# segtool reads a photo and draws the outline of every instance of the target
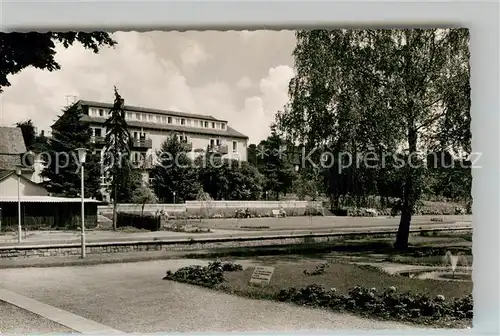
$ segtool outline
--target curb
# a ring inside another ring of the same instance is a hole
[[[30,298],[4,289],[0,289],[0,300],[43,317],[77,332],[85,334],[123,334],[123,332],[104,325],[69,312],[43,303],[39,301]]]

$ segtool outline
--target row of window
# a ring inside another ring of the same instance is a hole
[[[134,139],[145,139],[148,137],[147,136],[146,132],[141,132],[135,131],[131,134]],[[102,128],[92,128],[92,135],[96,137],[103,137],[104,133]],[[214,147],[215,146],[221,146],[223,141],[219,138],[215,139],[213,138],[211,139],[210,140],[210,146]],[[176,136],[179,141],[184,142],[189,142],[189,138],[187,135],[181,134],[177,134]],[[238,150],[238,142],[236,141],[232,141],[232,148],[233,152],[237,152]]]
[[[171,124],[199,128],[207,128],[225,130],[226,126],[224,122],[207,121],[203,120],[168,116],[151,114],[147,113],[133,112],[126,112],[125,119],[131,121],[138,121],[159,124]],[[109,115],[109,110],[101,108],[89,108],[89,116],[94,117],[98,117],[107,118]]]

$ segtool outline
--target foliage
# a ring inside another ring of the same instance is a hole
[[[157,195],[162,202],[173,203],[174,199],[174,191],[176,202],[182,202],[186,200],[194,200],[200,188],[198,180],[197,172],[194,168],[192,160],[187,155],[181,143],[175,134],[165,140],[160,150],[156,153],[158,161],[151,173],[154,190],[158,193]]]
[[[105,169],[105,175],[109,181],[108,186],[108,190],[111,194],[113,205],[113,228],[116,229],[116,206],[118,202],[129,198],[130,194],[130,183],[135,179],[132,175],[132,168],[130,162],[130,148],[129,146],[131,138],[125,118],[124,101],[115,86],[114,91],[115,98],[113,106],[110,112],[110,116],[105,122],[106,131],[104,153],[103,161]]]
[[[138,229],[143,229],[151,231],[158,231],[161,225],[161,221],[159,216],[147,215],[130,213],[126,213],[118,212],[117,215],[117,228],[128,228],[132,227]]]
[[[292,302],[301,305],[329,308],[336,310],[345,310],[358,313],[368,314],[385,318],[392,318],[400,320],[437,320],[442,318],[455,319],[472,318],[473,312],[472,295],[449,302],[441,295],[432,298],[427,295],[413,294],[409,292],[399,294],[394,286],[380,293],[374,288],[369,289],[359,286],[350,289],[347,294],[340,294],[334,288],[327,290],[321,286],[313,284],[299,289],[293,287],[281,290],[276,296],[277,301]]]
[[[156,195],[151,189],[148,185],[140,184],[134,191],[131,198],[133,203],[140,204],[141,204],[142,208],[141,209],[141,214],[143,214],[144,210],[145,204],[153,204],[158,202],[158,199]]]
[[[199,167],[199,180],[204,189],[213,199],[240,200],[253,200],[258,198],[262,191],[262,186],[263,176],[259,173],[258,169],[247,162],[242,162],[231,159],[223,159],[215,155],[207,155],[196,158],[194,166]]]
[[[398,168],[394,165],[384,168],[379,157],[374,169],[351,164],[340,170],[338,160],[324,169],[326,190],[333,204],[339,196],[348,194],[361,196],[375,193],[396,194],[400,199],[401,220],[395,246],[406,249],[411,218],[426,188],[425,182],[428,172],[423,165],[422,150],[448,150],[453,153],[470,152],[470,103],[468,29],[430,29],[340,30],[302,30],[297,33],[297,45],[294,52],[296,73],[289,86],[290,102],[277,119],[279,128],[291,139],[297,140],[308,149],[317,148],[326,149],[337,157],[341,152],[350,153],[351,158],[357,158],[360,153],[389,154],[403,159],[404,166]],[[384,186],[392,190],[383,190]]]
[[[35,127],[31,119],[16,123],[16,126],[22,130],[23,137],[27,151],[42,152],[49,151],[48,139],[42,134],[38,135],[36,134]],[[31,155],[26,158],[30,165],[33,165],[32,159]]]
[[[93,154],[93,148],[90,141],[91,133],[88,123],[81,121],[83,113],[81,107],[77,104],[73,104],[65,109],[57,121],[52,127],[52,137],[46,146],[48,150],[49,156],[42,158],[46,160],[44,168],[40,175],[48,181],[43,182],[46,189],[53,194],[68,197],[76,197],[80,195],[81,187],[81,174],[78,168],[78,159],[77,148],[88,148],[84,172],[84,187],[85,197],[94,197],[98,195],[100,183],[99,179],[100,173],[100,160],[99,156]]]
[[[293,189],[296,195],[298,196],[299,200],[303,200],[308,197],[314,200],[317,198],[320,191],[321,185],[318,178],[317,174],[310,174],[306,172],[300,174],[293,182]]]
[[[271,125],[271,135],[266,139],[259,143],[257,154],[257,167],[264,177],[264,190],[272,192],[275,196],[276,200],[279,200],[279,195],[287,192],[291,190],[296,175],[294,170],[294,166],[292,163],[287,151],[287,147],[293,146],[291,142],[285,140],[279,133],[276,125]]]
[[[100,48],[104,46],[113,46],[117,43],[105,32],[94,32],[90,33],[80,32],[50,32],[44,33],[30,32],[28,33],[0,33],[0,93],[3,92],[3,88],[11,85],[7,77],[18,73],[24,69],[31,66],[39,69],[51,71],[59,70],[60,66],[54,58],[56,51],[56,46],[54,42],[59,42],[65,49],[77,42],[87,49],[91,49],[94,53],[98,53]]]
[[[240,271],[243,269],[241,265],[228,262],[223,263],[219,261],[210,262],[208,266],[193,265],[181,268],[174,272],[169,270],[163,280],[172,280],[201,286],[211,288],[216,288],[225,282],[224,276],[224,272],[229,272]]]

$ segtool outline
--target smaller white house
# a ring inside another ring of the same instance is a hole
[[[0,173],[0,196],[18,196],[18,179],[19,177],[19,186],[20,196],[48,196],[49,194],[47,190],[40,185],[31,181],[31,177],[32,173],[24,174],[18,177],[14,171],[4,171]]]

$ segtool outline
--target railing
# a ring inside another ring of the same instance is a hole
[[[209,149],[212,152],[216,152],[223,155],[228,154],[228,145],[212,145],[214,146],[210,146]]]
[[[143,139],[134,138],[131,142],[131,147],[136,148],[144,148],[148,149],[152,148],[152,139]]]
[[[104,145],[105,143],[105,137],[101,136],[92,136],[91,139],[91,143],[97,144],[100,145]]]
[[[182,150],[186,151],[187,152],[191,152],[193,147],[192,143],[188,142],[181,142],[181,146]]]

